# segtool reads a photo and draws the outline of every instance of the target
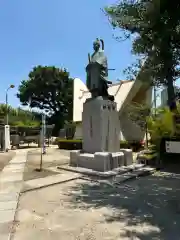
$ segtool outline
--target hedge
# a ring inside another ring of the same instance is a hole
[[[78,139],[58,139],[57,142],[59,149],[71,150],[82,149],[82,140]]]
[[[137,158],[138,162],[139,163],[148,165],[152,166],[156,166],[158,162],[157,161],[158,154],[157,153],[155,150],[149,150],[149,151],[138,154]]]
[[[56,140],[58,145],[59,149],[71,150],[82,149],[82,139],[58,139]],[[132,151],[137,151],[141,149],[142,147],[142,143],[140,142],[133,142],[129,143],[126,141],[120,141],[120,148],[130,148],[128,149],[132,148],[134,150]]]

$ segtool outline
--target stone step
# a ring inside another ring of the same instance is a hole
[[[95,170],[79,167],[63,166],[59,166],[58,169],[72,172],[79,173],[83,175],[94,176],[104,177],[106,178],[111,177],[116,175],[118,173],[112,172],[114,171],[103,172],[93,171]]]
[[[78,167],[66,166],[59,166],[58,169],[68,171],[77,173],[81,173],[83,175],[94,176],[106,178],[115,177],[117,175],[119,175],[134,171],[139,169],[145,166],[143,165],[145,164],[132,164],[134,165],[125,166],[114,169],[112,171],[102,172],[97,171],[90,169]]]
[[[128,180],[134,179],[138,177],[145,176],[152,174],[155,170],[154,168],[145,167],[141,167],[143,168],[136,169],[131,172],[126,173],[124,174],[118,175],[114,178],[113,182],[115,183],[113,184],[119,184]]]
[[[132,171],[127,172],[122,174],[121,172],[121,174],[117,174],[113,179],[105,180],[99,180],[100,183],[104,183],[109,185],[113,187],[115,187],[129,180],[136,179],[137,177],[146,176],[151,174],[156,170],[153,168],[145,167],[141,167],[143,168],[135,169]]]

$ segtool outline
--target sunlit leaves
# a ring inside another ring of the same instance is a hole
[[[53,124],[57,127],[56,134],[58,134],[59,128],[63,127],[65,120],[72,120],[73,102],[73,80],[70,76],[68,71],[65,69],[57,68],[53,66],[35,66],[29,74],[28,80],[22,81],[19,87],[18,97],[23,105],[28,105],[32,108],[37,108],[45,112],[49,117],[49,124]]]
[[[64,69],[55,68],[54,66],[35,66],[29,74],[29,79],[22,81],[19,87],[19,91],[18,96],[21,102],[25,105],[29,104],[32,108],[36,107],[42,110],[48,110],[50,114],[53,114],[60,111],[62,115],[66,112],[66,110],[72,102],[72,86],[73,82],[69,75],[69,72]],[[66,105],[66,109],[64,109],[65,107]],[[63,107],[62,105],[63,102]]]
[[[38,113],[25,110],[24,110],[20,108],[13,108],[10,106],[8,106],[8,108],[9,124],[12,126],[28,126],[26,127],[33,126],[39,126],[40,122],[40,117]],[[5,104],[0,104],[0,118],[3,120],[4,120],[7,112]],[[2,121],[0,122],[4,122],[5,121]]]
[[[143,81],[151,81],[155,85],[164,85],[168,86],[168,98],[169,106],[175,97],[173,90],[173,82],[180,76],[180,72],[178,68],[180,64],[180,4],[178,1],[156,0],[124,0],[112,6],[104,8],[113,27],[122,30],[126,38],[133,36],[132,41],[132,52],[137,55],[141,59],[145,59],[144,66],[137,64],[130,67],[133,73],[131,77],[138,78]],[[130,68],[128,72],[130,73]]]

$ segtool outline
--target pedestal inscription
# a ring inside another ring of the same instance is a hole
[[[119,122],[118,113],[116,109],[116,103],[108,100],[94,99],[84,102],[82,119],[83,133],[83,151],[88,153],[103,152],[118,152],[120,147],[119,142],[120,123]]]

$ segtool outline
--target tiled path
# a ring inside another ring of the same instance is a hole
[[[23,185],[23,174],[26,161],[27,157],[27,150],[23,150],[19,151],[16,151],[16,154],[14,158],[10,161],[8,165],[5,166],[3,170],[0,174],[0,240],[9,240],[10,238],[10,234],[12,226],[12,223],[14,220],[16,210],[19,196],[21,189]]]

